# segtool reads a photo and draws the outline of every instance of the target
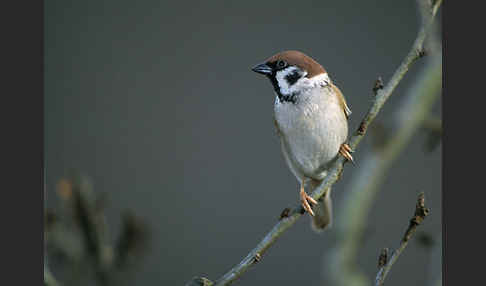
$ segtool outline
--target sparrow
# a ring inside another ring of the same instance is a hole
[[[354,163],[351,154],[352,150],[346,142],[348,134],[348,118],[351,112],[342,93],[337,86],[333,84],[326,70],[315,60],[301,52],[292,50],[278,53],[252,68],[254,72],[265,75],[271,82],[275,94],[274,111],[274,122],[281,145],[282,152],[289,168],[300,183],[300,201],[302,206],[312,217],[312,228],[319,232],[332,225],[332,202],[330,189],[317,201],[305,192],[306,185],[312,189],[318,186],[326,176],[329,168],[340,154],[350,161]],[[314,211],[310,205],[314,205]]]

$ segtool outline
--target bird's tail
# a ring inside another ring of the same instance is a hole
[[[331,193],[331,189],[328,189],[327,193],[318,200],[318,204],[313,208],[315,215],[312,219],[311,225],[313,230],[317,232],[322,232],[323,230],[332,226],[332,206]]]
[[[311,225],[312,229],[317,232],[322,232],[323,230],[332,226],[332,207],[331,192],[331,188],[329,188],[324,196],[323,196],[318,200],[318,204],[313,207],[314,214],[315,214],[312,218]],[[314,190],[321,182],[316,180],[310,180],[308,188],[310,192]]]

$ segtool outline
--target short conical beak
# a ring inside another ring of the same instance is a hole
[[[272,68],[267,65],[268,64],[262,63],[264,64],[259,64],[252,68],[252,71],[262,74],[267,75],[272,74]]]

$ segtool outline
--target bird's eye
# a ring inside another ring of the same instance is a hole
[[[277,67],[280,68],[284,68],[286,66],[286,62],[282,60],[279,60],[277,63]]]

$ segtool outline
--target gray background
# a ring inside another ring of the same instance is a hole
[[[95,189],[109,194],[108,221],[113,234],[118,232],[121,210],[130,209],[147,221],[152,231],[150,250],[140,263],[135,276],[136,285],[182,285],[196,274],[216,279],[244,257],[273,225],[283,208],[298,204],[298,183],[285,164],[272,121],[274,95],[269,81],[249,70],[253,65],[281,50],[298,49],[310,55],[323,65],[343,92],[353,113],[350,119],[350,130],[354,131],[370,105],[372,84],[379,75],[388,80],[412,44],[419,26],[415,1],[132,1],[45,1],[45,157],[48,207],[56,208],[55,183],[72,167],[92,176]],[[425,135],[419,132],[390,170],[369,218],[375,223],[360,252],[359,264],[370,277],[374,277],[379,250],[383,247],[395,247],[406,227],[419,191],[425,191],[432,214],[420,229],[435,237],[441,232],[441,147],[430,153],[424,152]],[[332,230],[318,236],[310,230],[308,217],[304,217],[269,250],[261,262],[242,277],[237,285],[322,285],[322,256],[333,245]],[[388,285],[425,285],[432,273],[428,272],[430,253],[413,241],[393,269],[387,281]],[[405,78],[376,120],[385,124],[400,103],[400,98],[420,68],[420,62]],[[346,191],[346,185],[358,169],[361,155],[369,149],[369,137],[354,155],[358,168],[347,165],[342,179],[334,186],[333,197],[337,206]],[[434,109],[440,115],[440,102]]]

